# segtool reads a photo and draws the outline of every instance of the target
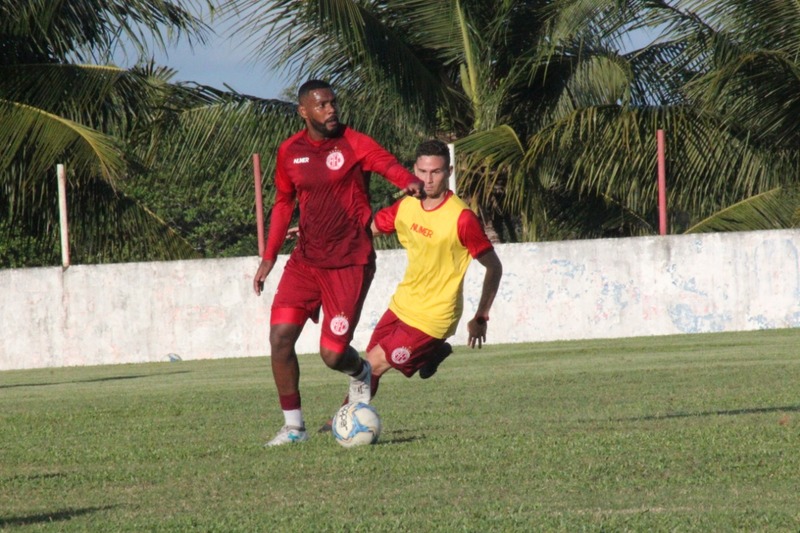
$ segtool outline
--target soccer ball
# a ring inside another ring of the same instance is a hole
[[[344,404],[334,416],[332,426],[332,433],[338,443],[346,448],[357,446],[373,444],[377,441],[381,431],[381,420],[375,408],[367,403],[359,402]]]

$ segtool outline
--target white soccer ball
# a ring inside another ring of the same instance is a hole
[[[334,416],[332,426],[332,433],[338,443],[346,448],[357,446],[373,444],[378,440],[381,430],[381,420],[375,408],[367,403],[359,402],[344,404]]]

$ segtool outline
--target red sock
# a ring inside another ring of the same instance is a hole
[[[292,410],[301,409],[301,401],[300,392],[287,395],[279,395],[279,399],[280,405],[282,410],[287,411]]]
[[[374,398],[377,392],[379,385],[380,378],[381,376],[375,374],[371,374],[371,398]]]

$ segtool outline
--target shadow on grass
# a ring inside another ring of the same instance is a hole
[[[408,437],[401,437],[389,439],[381,439],[375,444],[380,445],[389,445],[405,443],[417,441],[423,438],[419,436],[410,436]]]
[[[15,482],[22,481],[27,482],[60,478],[64,478],[68,475],[64,473],[59,472],[55,473],[48,473],[26,474],[22,474],[14,475],[3,482]]]
[[[189,370],[182,370],[173,372],[154,374],[132,375],[78,380],[56,382],[40,383],[27,383],[7,385],[0,385],[0,389],[27,387],[35,387],[61,385],[66,384],[89,383],[123,380],[147,378],[178,374],[189,373]]]
[[[615,420],[617,421],[635,421],[662,420],[676,418],[701,417],[712,416],[732,416],[748,414],[759,414],[779,412],[800,412],[800,405],[786,406],[760,408],[752,408],[696,412],[679,412],[660,415],[648,415],[644,416],[621,418]]]
[[[103,507],[95,507],[76,509],[68,509],[47,513],[43,513],[25,516],[13,517],[5,518],[0,516],[0,528],[30,525],[65,521],[88,514],[113,508],[116,506],[107,506]]]
[[[424,439],[424,437],[415,433],[413,430],[398,429],[391,431],[392,438],[388,438],[389,434],[385,434],[376,444],[396,444],[412,442]]]

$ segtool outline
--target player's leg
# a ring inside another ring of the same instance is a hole
[[[371,397],[370,386],[371,369],[369,363],[360,357],[357,351],[350,344],[356,327],[358,323],[365,298],[374,275],[374,263],[338,269],[321,269],[317,272],[318,276],[324,317],[321,328],[320,351],[322,358],[330,368],[351,376],[349,394],[351,401],[368,403]]]
[[[375,345],[367,354],[367,361],[369,362],[371,369],[371,399],[374,398],[377,393],[379,387],[380,379],[386,372],[392,368],[387,362],[384,352],[380,345]]]
[[[441,339],[434,338],[417,329],[403,323],[391,310],[387,310],[375,327],[367,348],[367,360],[371,369],[371,398],[376,395],[380,377],[390,369],[395,368],[409,378],[443,350],[443,345],[450,346]]]
[[[275,437],[266,444],[272,446],[304,441],[308,439],[302,412],[299,378],[300,374],[295,345],[308,318],[312,317],[319,304],[318,292],[313,284],[303,283],[309,278],[303,271],[303,267],[290,260],[286,266],[273,301],[270,326],[271,365],[279,401],[284,418],[284,425]]]
[[[369,352],[366,358],[369,363],[371,371],[370,378],[370,400],[375,397],[378,390],[381,376],[392,367],[385,362],[385,357],[380,346],[376,346],[376,348]],[[329,418],[319,429],[318,433],[331,432],[333,419]],[[351,401],[349,393],[345,397],[341,405],[345,405]]]
[[[377,364],[382,356],[381,367],[386,366],[397,370],[407,377],[411,377],[440,355],[446,352],[449,345],[442,339],[434,338],[422,331],[404,323],[391,310],[387,310],[376,328],[368,349],[369,359]]]
[[[370,400],[375,397],[381,376],[392,368],[386,361],[385,355],[380,345],[376,345],[373,349],[369,351],[365,359],[369,366],[371,372],[370,375],[370,391],[371,395]],[[341,405],[344,405],[350,402],[350,395],[348,394]]]
[[[272,446],[304,441],[308,439],[302,412],[301,399],[299,388],[299,364],[295,348],[295,343],[302,330],[302,325],[286,323],[272,325],[270,334],[271,356],[271,367],[280,405],[284,418],[284,425],[278,433],[267,445]]]
[[[272,446],[304,441],[308,439],[302,412],[301,399],[299,388],[299,364],[294,345],[303,327],[295,324],[274,324],[271,328],[270,338],[271,352],[271,365],[273,376],[278,394],[280,406],[284,417],[284,425],[278,433],[267,445]]]
[[[452,347],[448,342],[443,342],[430,356],[424,365],[419,370],[419,376],[423,379],[427,379],[433,376],[437,371],[439,366],[447,357],[453,353]]]
[[[323,359],[330,368],[344,373],[350,376],[350,383],[349,394],[353,401],[368,403],[371,397],[369,377],[371,373],[371,369],[369,364],[366,360],[361,358],[358,353],[353,347],[348,345],[342,349],[333,348],[323,345],[321,348],[321,354]]]
[[[393,368],[410,378],[433,357],[435,353],[441,349],[444,343],[443,339],[434,338],[417,329],[402,322],[391,310],[387,310],[376,326],[369,342],[367,352],[367,358],[372,370],[371,377],[371,394],[373,399],[377,392],[381,376]],[[330,420],[320,428],[319,432],[330,431],[332,421]],[[351,399],[347,396],[344,403],[348,403]]]
[[[295,348],[295,344],[302,330],[302,326],[290,323],[274,324],[271,328],[270,338],[271,352],[271,365],[276,388],[283,405],[284,399],[293,396],[298,396],[297,403],[299,405],[299,378],[300,374],[299,365]]]
[[[367,352],[367,359],[371,369],[371,399],[376,395],[380,381],[381,376],[393,368],[401,372],[407,377],[411,377],[429,360],[433,353],[440,349],[444,341],[431,337],[423,332],[403,323],[391,310],[387,310],[376,326],[369,342]],[[319,432],[331,431],[332,420],[330,420],[320,428]],[[352,394],[345,398],[345,404],[352,400]]]

